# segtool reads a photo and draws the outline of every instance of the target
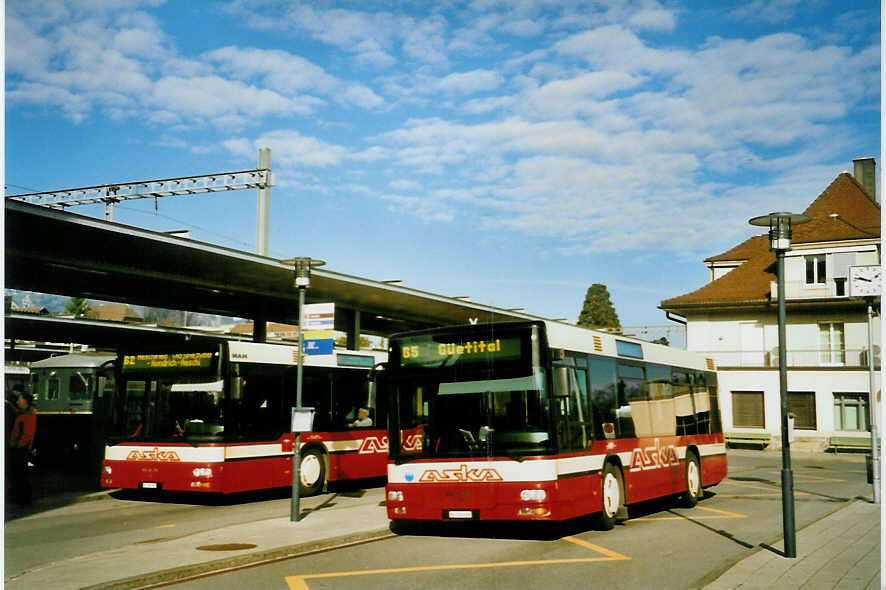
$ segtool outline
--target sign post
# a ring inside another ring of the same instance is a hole
[[[875,298],[882,295],[882,277],[880,265],[850,266],[850,297],[864,297],[867,303],[868,368],[869,372],[869,403],[872,455],[871,459],[873,494],[875,504],[881,503],[881,468],[878,423],[879,416],[877,394],[875,386],[875,361],[872,324],[874,313],[873,308]]]
[[[295,427],[296,415],[298,411],[302,410],[303,361],[304,352],[303,339],[304,333],[305,291],[310,285],[310,272],[312,267],[319,267],[326,263],[320,260],[315,260],[307,257],[293,259],[295,279],[294,283],[299,295],[299,314],[298,337],[296,406],[293,412],[293,427]],[[297,522],[301,519],[300,514],[300,475],[299,471],[301,458],[300,447],[300,437],[301,431],[295,431],[295,436],[293,452],[292,477],[292,494],[290,516],[290,522]]]

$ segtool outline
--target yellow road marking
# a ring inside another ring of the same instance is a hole
[[[640,521],[682,520],[702,520],[723,519],[744,518],[748,515],[728,511],[699,506],[696,506],[694,510],[699,510],[711,512],[716,516],[697,516],[691,515],[681,516],[677,515],[671,516],[648,516],[629,520],[628,523]]]
[[[439,571],[470,569],[481,569],[511,567],[568,564],[598,562],[621,560],[630,560],[630,557],[573,537],[564,537],[565,540],[589,549],[603,555],[599,557],[501,562],[470,564],[461,564],[411,567],[337,572],[298,575],[285,577],[285,581],[291,590],[310,590],[307,581],[313,579],[322,579],[340,577],[347,577]]]
[[[160,529],[167,528],[173,528],[177,525],[173,523],[172,524],[168,524],[160,525],[154,528]]]
[[[605,555],[613,560],[630,560],[631,558],[605,548],[574,537],[564,537],[563,540],[573,543]]]

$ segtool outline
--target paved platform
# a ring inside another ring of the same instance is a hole
[[[784,551],[782,541],[772,548],[761,548],[757,553],[742,560],[709,585],[703,590],[756,590],[774,588],[781,590],[873,590],[881,588],[880,506],[863,500],[858,500],[797,532],[796,537],[797,558],[786,558],[773,550]]]
[[[334,547],[363,542],[390,535],[386,514],[381,505],[384,495],[384,488],[374,488],[359,496],[337,495],[334,503],[312,511],[304,510],[302,520],[293,524],[288,516],[223,527],[181,537],[129,545],[46,564],[5,579],[5,589],[10,590],[68,590],[72,589],[117,590],[140,588],[200,575]],[[102,492],[91,495],[90,500],[101,500]]]
[[[308,511],[300,522],[294,524],[287,516],[222,527],[180,537],[130,545],[53,562],[5,578],[5,588],[12,590],[36,589],[49,590],[85,589],[92,590],[128,590],[156,585],[331,548],[370,541],[390,535],[383,504],[384,488],[373,488],[358,496],[336,495],[335,501]],[[703,590],[809,589],[870,590],[880,588],[880,506],[857,499],[817,522],[797,532],[797,558],[790,559],[780,556],[781,542],[770,548],[760,547],[757,552],[739,562],[707,586]],[[108,496],[106,491],[81,496],[77,501],[99,501]],[[42,504],[59,500],[45,497],[37,502],[36,510],[48,508]]]

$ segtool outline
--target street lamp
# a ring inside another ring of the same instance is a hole
[[[768,215],[756,217],[749,220],[750,225],[769,227],[770,250],[776,252],[777,271],[778,327],[779,355],[779,387],[781,402],[782,474],[782,488],[784,552],[785,557],[796,558],[796,551],[794,508],[793,479],[791,465],[788,414],[787,379],[786,371],[785,298],[784,258],[786,251],[791,248],[792,226],[812,221],[809,216],[784,212],[775,212]]]
[[[294,271],[294,285],[297,289],[299,294],[298,303],[298,338],[296,408],[302,409],[303,361],[304,352],[303,333],[305,292],[310,285],[310,273],[312,268],[323,266],[325,262],[321,260],[313,259],[309,257],[301,257],[293,259]],[[300,521],[300,488],[299,484],[300,476],[299,470],[300,458],[300,431],[296,431],[295,435],[292,470],[292,493],[290,521],[295,522]]]

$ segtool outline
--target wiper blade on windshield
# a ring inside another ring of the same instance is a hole
[[[523,462],[526,456],[512,451],[504,451],[505,456],[518,462]]]

